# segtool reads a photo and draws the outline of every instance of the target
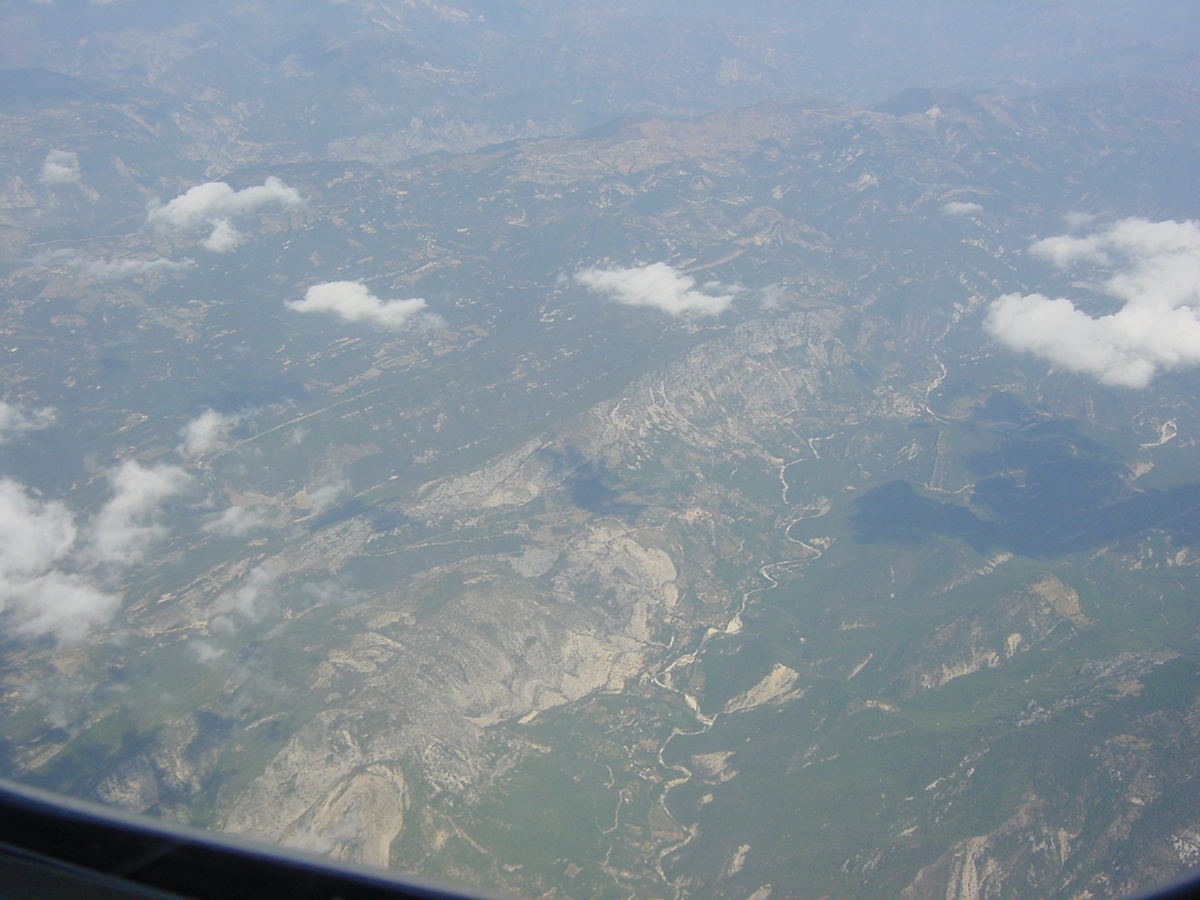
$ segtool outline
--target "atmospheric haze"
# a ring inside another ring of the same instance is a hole
[[[1200,406],[1200,88],[1194,2],[871,0],[862,3],[387,0],[212,2],[13,0],[0,4],[0,269],[4,300],[0,326],[0,775],[116,807],[514,896],[592,899],[1124,897],[1200,864]]]

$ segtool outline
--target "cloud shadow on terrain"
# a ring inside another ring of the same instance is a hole
[[[556,471],[565,471],[563,486],[574,505],[588,512],[616,516],[622,518],[635,518],[644,510],[644,505],[620,501],[621,492],[614,485],[619,484],[619,478],[602,463],[586,459],[572,446],[560,451],[550,448],[541,449],[538,454],[553,465]]]
[[[1200,540],[1200,483],[1190,483],[1167,490],[1135,491],[1127,484],[1124,467],[1092,459],[1077,457],[1032,463],[1025,468],[1023,480],[1009,473],[986,478],[977,483],[970,500],[987,514],[986,519],[964,505],[920,496],[909,482],[894,481],[873,488],[857,499],[851,523],[856,541],[863,544],[884,543],[916,544],[934,536],[960,538],[981,553],[1000,549],[1031,558],[1052,558],[1138,537],[1155,530],[1164,532],[1178,545],[1190,545]]]

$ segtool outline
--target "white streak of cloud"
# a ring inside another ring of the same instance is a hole
[[[941,210],[945,215],[954,216],[964,216],[980,212],[984,209],[980,204],[972,202],[956,201],[951,201],[942,205]]]
[[[695,279],[679,272],[668,264],[662,262],[640,267],[607,269],[591,268],[575,273],[575,281],[599,294],[624,305],[653,307],[674,316],[690,313],[701,315],[718,315],[728,308],[739,288],[710,282],[697,289]]]
[[[148,260],[133,258],[113,260],[89,260],[83,262],[82,269],[88,275],[107,281],[114,281],[161,271],[168,272],[184,270],[195,265],[191,260],[179,261],[160,257]]]
[[[318,284],[307,289],[304,300],[286,302],[286,306],[293,311],[303,313],[331,313],[348,322],[365,322],[388,330],[399,330],[426,306],[426,301],[419,298],[385,301],[373,295],[362,282],[342,281]]]
[[[0,400],[0,444],[4,444],[25,433],[46,428],[54,424],[56,420],[56,412],[51,406],[30,410],[20,404],[10,404]]]
[[[225,182],[211,182],[195,186],[164,205],[150,209],[146,222],[160,230],[191,231],[201,228],[209,229],[209,236],[202,241],[202,246],[213,252],[227,252],[242,243],[243,237],[233,224],[233,217],[254,212],[266,206],[275,205],[286,209],[302,205],[303,199],[297,190],[287,186],[275,176],[265,178],[264,184],[236,191]]]
[[[160,507],[163,501],[186,490],[192,484],[192,477],[180,467],[165,465],[145,467],[135,461],[129,461],[108,475],[115,494],[97,515],[91,527],[90,556],[101,564],[126,566],[140,561],[151,547],[165,536],[166,528],[159,520]]]
[[[314,514],[319,514],[334,506],[350,486],[348,481],[340,477],[336,477],[322,483],[315,487],[306,491],[305,495],[308,509]]]
[[[81,178],[79,161],[77,156],[74,152],[51,149],[47,155],[40,170],[40,179],[42,183],[52,185],[78,183]]]
[[[191,260],[177,261],[161,257],[151,259],[133,258],[125,258],[113,260],[91,259],[70,248],[41,253],[32,260],[33,264],[50,267],[61,266],[75,268],[87,275],[105,281],[114,281],[161,271],[166,272],[185,270],[196,265]]]
[[[1103,383],[1136,388],[1145,387],[1159,371],[1200,365],[1200,226],[1195,222],[1154,222],[1132,217],[1086,237],[1062,235],[1035,242],[1031,251],[1063,270],[1086,264],[1106,269],[1098,285],[1100,292],[1124,302],[1119,311],[1098,317],[1090,316],[1068,299],[1047,297],[1039,293],[1003,295],[991,305],[984,327],[1007,347],[1036,354],[1066,369],[1091,375]]]
[[[239,537],[268,524],[269,520],[268,516],[252,508],[230,506],[202,526],[203,530],[225,537]]]

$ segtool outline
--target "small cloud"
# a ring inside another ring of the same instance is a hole
[[[762,308],[766,310],[776,310],[782,307],[784,299],[787,297],[788,292],[786,288],[779,284],[773,284],[762,289],[759,293],[759,301]]]
[[[1200,366],[1200,322],[1196,308],[1200,303],[1200,225],[1192,221],[1153,222],[1132,217],[1088,236],[1060,235],[1034,243],[1031,252],[1064,270],[1086,265],[1102,269],[1097,290],[1124,303],[1119,311],[1094,318],[1066,298],[1053,298],[1040,294],[1005,294],[991,304],[984,327],[1010,349],[1032,353],[1066,369],[1090,375],[1103,383],[1136,388],[1146,387],[1159,371]]]
[[[358,591],[349,590],[336,582],[328,581],[326,582],[307,582],[300,588],[300,595],[308,606],[342,606],[366,600],[368,596]]]
[[[89,555],[97,562],[108,565],[127,566],[141,560],[151,547],[166,535],[166,528],[159,520],[163,501],[188,489],[192,483],[192,476],[177,466],[163,465],[147,467],[130,460],[108,475],[115,494],[100,511],[91,525]]]
[[[166,204],[149,210],[147,223],[159,229],[182,232],[206,228],[210,234],[200,243],[212,252],[227,252],[237,247],[243,240],[242,234],[234,227],[232,220],[235,216],[251,213],[265,206],[274,205],[287,209],[301,205],[304,200],[296,189],[287,186],[275,176],[265,178],[264,184],[236,191],[225,182],[211,182],[195,186]]]
[[[1111,266],[1113,261],[1108,252],[1110,248],[1107,234],[1101,233],[1085,237],[1076,237],[1072,235],[1062,235],[1048,238],[1035,242],[1030,249],[1031,254],[1050,262],[1057,268],[1066,269],[1080,263],[1087,263],[1104,266]]]
[[[653,307],[674,316],[692,313],[699,315],[718,315],[727,309],[740,288],[710,281],[697,289],[695,279],[679,272],[668,264],[662,262],[640,267],[607,269],[591,268],[575,273],[575,281],[599,294],[624,305]]]
[[[251,571],[244,582],[238,587],[221,595],[216,602],[214,622],[218,624],[217,631],[230,631],[233,624],[230,616],[235,615],[252,622],[259,621],[265,611],[264,607],[273,597],[273,588],[276,578],[275,574],[260,566]]]
[[[956,201],[951,201],[942,205],[941,210],[943,214],[950,216],[965,216],[980,212],[984,209],[980,204],[972,202]]]
[[[269,524],[269,516],[260,511],[253,508],[231,506],[209,521],[202,526],[203,530],[223,537],[238,537]]]
[[[40,181],[45,184],[54,185],[77,183],[81,178],[80,167],[78,157],[74,152],[51,149],[42,165],[40,173]]]
[[[6,443],[26,433],[47,428],[56,423],[56,412],[51,406],[30,410],[20,404],[10,404],[0,400],[0,444]]]
[[[305,495],[307,508],[313,514],[319,514],[334,506],[350,486],[347,480],[339,476],[326,481],[311,489],[306,490]]]
[[[365,322],[388,330],[399,330],[426,307],[426,301],[419,298],[385,301],[373,295],[362,282],[350,281],[316,284],[307,290],[303,300],[286,302],[287,308],[299,313],[331,313],[348,322]]]
[[[197,662],[207,665],[215,661],[225,655],[225,651],[217,648],[208,642],[200,641],[190,641],[186,646]]]
[[[428,332],[439,331],[443,331],[449,328],[447,321],[439,314],[428,312],[422,312],[418,318],[418,324],[421,330]]]
[[[228,447],[228,436],[241,420],[238,416],[222,414],[210,408],[188,423],[180,432],[183,442],[179,449],[180,454],[190,458],[202,456]]]

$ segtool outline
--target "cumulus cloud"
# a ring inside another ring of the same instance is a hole
[[[46,428],[54,424],[56,420],[56,411],[51,407],[29,409],[20,404],[10,404],[0,400],[0,444],[4,444],[25,433]]]
[[[140,559],[166,532],[159,520],[162,502],[190,486],[192,476],[172,465],[148,467],[129,461],[109,474],[113,496],[82,529],[75,514],[61,501],[42,499],[27,487],[10,478],[0,478],[0,613],[4,613],[15,633],[34,636],[51,635],[62,641],[74,641],[110,621],[122,603],[120,594],[105,587],[106,581]]]
[[[26,487],[11,479],[0,479],[0,610],[15,614],[17,632],[31,635],[52,634],[62,640],[77,640],[93,627],[107,621],[119,605],[119,597],[103,590],[79,575],[57,570],[68,559],[75,545],[78,533],[74,516],[62,502],[43,500],[31,494]]]
[[[945,215],[956,216],[963,216],[981,212],[983,208],[980,204],[972,202],[956,201],[951,201],[942,205],[941,210]]]
[[[128,566],[141,560],[150,547],[165,536],[166,528],[159,520],[162,502],[189,489],[193,478],[180,467],[165,465],[148,467],[131,460],[108,474],[114,495],[97,515],[91,526],[89,553],[92,559],[104,565]]]
[[[183,442],[178,450],[186,457],[199,457],[228,447],[228,439],[231,432],[240,421],[240,417],[220,413],[210,408],[186,424],[180,432]]]
[[[120,605],[121,596],[103,590],[80,575],[54,571],[31,580],[22,586],[14,604],[22,620],[15,630],[19,633],[35,636],[50,634],[65,642],[78,641],[94,628],[108,623]]]
[[[678,271],[666,263],[662,262],[640,267],[603,269],[591,268],[575,273],[575,281],[599,294],[624,305],[653,307],[674,316],[692,313],[699,315],[717,315],[726,310],[740,288],[713,282],[706,283],[697,288],[695,279]]]
[[[1115,313],[1093,317],[1069,300],[1040,294],[1006,294],[991,304],[984,327],[1007,347],[1036,354],[1061,367],[1095,377],[1103,383],[1138,388],[1147,386],[1159,371],[1200,365],[1200,226],[1195,222],[1156,222],[1134,217],[1087,236],[1060,235],[1034,243],[1031,252],[1065,271],[1090,266],[1099,271],[1097,290],[1124,303]]]
[[[53,149],[47,154],[40,171],[40,179],[42,183],[52,185],[76,183],[80,181],[81,176],[78,158],[75,152]]]
[[[28,577],[46,572],[69,552],[76,539],[77,532],[74,517],[64,504],[58,501],[43,501],[31,495],[24,486],[11,479],[0,479],[0,578],[7,582],[19,577]]]
[[[307,289],[304,300],[290,301],[285,304],[291,310],[302,313],[331,313],[348,322],[364,322],[384,329],[399,330],[426,307],[426,301],[419,298],[385,301],[373,295],[362,282],[350,281],[317,284]]]
[[[213,223],[213,227],[210,235],[201,242],[201,246],[212,252],[223,253],[236,248],[243,242],[244,237],[232,224],[228,219],[220,219]]]
[[[243,236],[233,225],[234,218],[271,205],[287,208],[298,206],[304,201],[297,190],[288,186],[272,175],[261,185],[235,190],[225,182],[211,182],[195,186],[166,204],[149,210],[147,222],[160,230],[191,231],[203,228],[210,232],[201,243],[204,248],[214,252],[226,252],[235,248],[242,242]]]

